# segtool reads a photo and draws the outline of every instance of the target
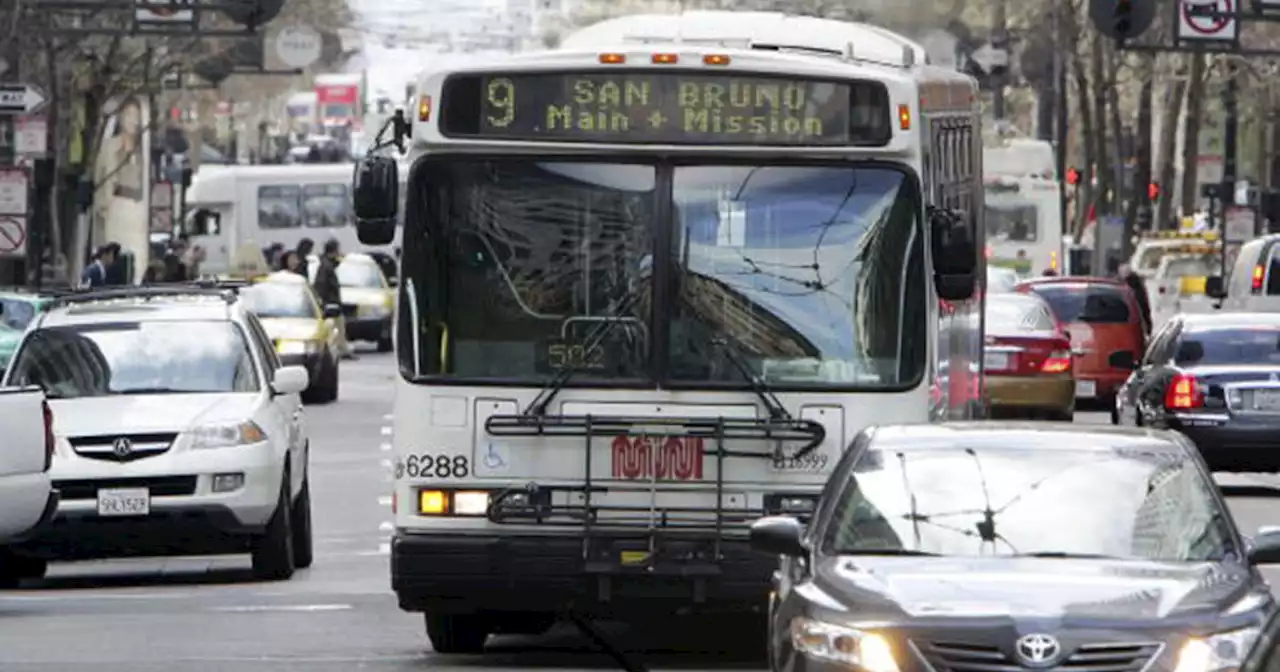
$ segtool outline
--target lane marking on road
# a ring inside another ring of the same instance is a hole
[[[387,542],[379,543],[377,550],[373,551],[363,551],[359,553],[360,556],[367,557],[376,557],[389,556],[391,552],[391,544]]]
[[[381,429],[381,435],[386,436],[391,436],[393,433],[393,428],[389,426],[383,426]]]
[[[391,521],[384,521],[378,526],[379,532],[387,534],[393,533],[395,530],[395,524]]]
[[[0,595],[0,604],[7,602],[48,602],[94,600],[159,600],[190,599],[196,597],[196,593],[98,593],[77,591],[68,594],[56,595]],[[51,579],[55,582],[72,578],[67,576],[61,576]],[[84,577],[78,575],[73,578],[79,579]]]
[[[380,462],[381,467],[390,471],[393,467],[393,462],[389,459],[382,459]]]
[[[392,443],[386,442],[380,444],[380,450],[384,452],[390,452],[393,448]]]
[[[350,604],[307,604],[305,605],[246,605],[208,608],[209,611],[220,612],[316,612],[349,610],[355,608]]]
[[[383,420],[388,421],[392,420],[394,416],[390,413],[388,413],[383,415]]]
[[[380,506],[390,507],[392,504],[393,496],[380,496],[377,501]]]

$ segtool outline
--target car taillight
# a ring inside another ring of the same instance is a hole
[[[1171,380],[1166,392],[1165,405],[1167,409],[1182,410],[1198,408],[1204,406],[1204,396],[1194,375],[1178,374]]]
[[[1255,265],[1255,266],[1252,272],[1251,283],[1251,292],[1255,294],[1261,293],[1264,279],[1264,269],[1262,265]]]
[[[48,472],[52,465],[53,459],[56,446],[56,442],[53,425],[54,421],[53,413],[47,401],[42,401],[42,408],[44,428],[45,452],[45,464],[44,471]]]
[[[1071,370],[1072,366],[1072,355],[1069,349],[1065,350],[1056,350],[1049,355],[1044,361],[1041,370],[1045,373],[1063,373]]]

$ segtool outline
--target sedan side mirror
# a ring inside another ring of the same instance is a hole
[[[1254,564],[1280,564],[1280,526],[1261,526],[1254,537],[1248,543],[1248,560]]]
[[[805,551],[801,543],[802,529],[801,523],[797,519],[787,516],[771,516],[759,519],[750,528],[749,539],[752,549],[764,553],[794,557],[802,557]]]
[[[1204,292],[1206,296],[1215,299],[1224,299],[1227,295],[1224,280],[1222,276],[1211,276],[1206,278]]]
[[[306,368],[301,366],[283,366],[275,371],[271,385],[272,391],[276,394],[295,394],[303,392],[310,384],[309,374]]]
[[[323,317],[327,319],[334,319],[342,316],[343,312],[342,306],[339,304],[325,304],[323,311]]]

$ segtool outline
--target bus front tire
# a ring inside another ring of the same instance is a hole
[[[425,614],[426,629],[433,651],[443,654],[475,654],[482,653],[489,634],[489,624],[481,614]]]

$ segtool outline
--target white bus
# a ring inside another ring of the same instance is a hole
[[[983,161],[985,189],[985,222],[987,237],[987,263],[1013,269],[1023,276],[1038,275],[1050,269],[1060,273],[1063,269],[1063,226],[1060,207],[1063,188],[1056,174],[1054,150],[1051,143],[1042,140],[987,136]]]
[[[412,135],[396,347],[400,372],[394,406],[395,520],[390,572],[402,609],[425,612],[427,634],[439,652],[477,652],[491,632],[538,632],[557,614],[659,618],[693,612],[763,616],[775,562],[748,549],[748,525],[767,512],[807,515],[830,471],[860,431],[872,424],[928,422],[935,394],[946,416],[962,417],[975,407],[967,394],[949,398],[939,370],[981,375],[981,301],[974,278],[981,273],[981,145],[975,81],[953,71],[925,65],[923,48],[878,27],[768,13],[694,12],[608,20],[568,37],[559,49],[427,73],[419,80],[408,132]],[[371,156],[356,169],[356,208],[362,241],[390,240],[396,162]]]
[[[352,163],[325,164],[202,166],[195,175],[187,195],[187,218],[183,228],[193,244],[202,246],[208,254],[201,271],[214,274],[234,273],[231,265],[236,251],[251,243],[263,248],[277,242],[292,250],[304,237],[313,240],[318,250],[329,238],[337,239],[345,252],[364,250],[356,234],[351,207]]]

